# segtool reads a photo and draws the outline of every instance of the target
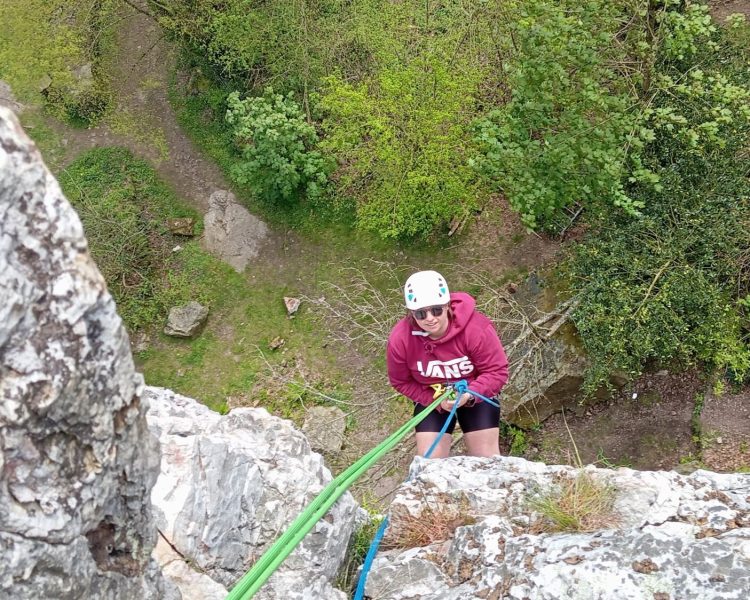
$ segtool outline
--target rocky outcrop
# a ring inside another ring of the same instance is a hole
[[[537,351],[534,368],[520,368],[511,373],[512,379],[502,392],[503,419],[518,427],[528,429],[540,423],[563,408],[576,406],[588,363],[581,351],[573,344],[561,338],[553,338],[546,341]]]
[[[149,426],[160,439],[162,450],[161,472],[151,495],[158,513],[158,530],[180,556],[203,575],[229,588],[241,577],[332,478],[320,455],[313,453],[306,438],[287,421],[272,416],[264,409],[239,408],[223,416],[192,400],[161,388],[147,388]],[[309,599],[344,600],[347,596],[330,585],[342,566],[359,509],[351,494],[346,493],[304,539],[255,597],[261,599]],[[175,579],[186,600],[195,600],[213,597],[196,591],[196,587],[185,574],[185,565],[180,565],[180,579]],[[168,576],[177,569],[172,556],[165,571]]]
[[[641,472],[623,468],[614,471],[587,467],[592,479],[615,488],[614,511],[607,526],[593,533],[544,533],[540,515],[531,508],[530,499],[555,488],[564,479],[577,476],[575,469],[502,457],[487,459],[457,457],[443,460],[416,459],[412,466],[412,482],[402,485],[391,507],[393,529],[386,536],[408,545],[414,534],[446,523],[435,512],[457,506],[460,525],[445,539],[426,545],[380,552],[368,579],[367,595],[378,600],[489,598],[555,600],[563,598],[704,600],[708,598],[745,600],[750,593],[750,475],[698,471],[687,477],[671,472]],[[421,519],[423,527],[408,527]]]
[[[105,284],[89,254],[81,223],[10,110],[0,108],[0,355],[0,557],[0,598],[110,599],[162,599],[179,597],[166,583],[151,556],[155,538],[149,494],[158,470],[158,445],[147,428],[141,395],[143,379],[135,372],[126,335]]]

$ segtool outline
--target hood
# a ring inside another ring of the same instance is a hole
[[[475,299],[470,295],[464,292],[452,292],[450,295],[450,305],[453,313],[453,317],[449,327],[445,335],[439,339],[435,340],[428,340],[434,344],[442,344],[448,342],[465,329],[475,313],[474,311],[476,304]]]

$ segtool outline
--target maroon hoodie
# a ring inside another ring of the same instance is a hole
[[[389,337],[386,354],[388,375],[392,386],[403,395],[422,405],[429,405],[433,400],[434,390],[428,386],[438,383],[449,383],[465,379],[470,389],[490,398],[497,394],[508,380],[508,360],[493,324],[486,316],[475,310],[476,301],[468,293],[451,293],[451,305],[453,316],[446,332],[440,339],[432,340],[408,317],[403,318],[395,325]]]

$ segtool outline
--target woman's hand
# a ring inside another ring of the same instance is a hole
[[[459,407],[463,406],[467,404],[467,402],[470,407],[473,403],[473,397],[469,392],[462,394],[458,401],[458,405]],[[451,411],[454,405],[455,401],[451,400],[445,400],[441,402],[440,406],[444,411],[449,412]]]

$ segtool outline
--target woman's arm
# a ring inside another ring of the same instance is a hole
[[[470,358],[479,375],[468,384],[471,390],[490,398],[496,395],[508,381],[508,360],[501,342],[492,323],[488,322],[471,345],[471,351]]]
[[[386,353],[388,378],[391,384],[398,392],[415,402],[422,405],[427,406],[433,401],[433,390],[429,386],[420,383],[414,380],[407,363],[406,354],[404,346],[396,341],[389,340]]]

